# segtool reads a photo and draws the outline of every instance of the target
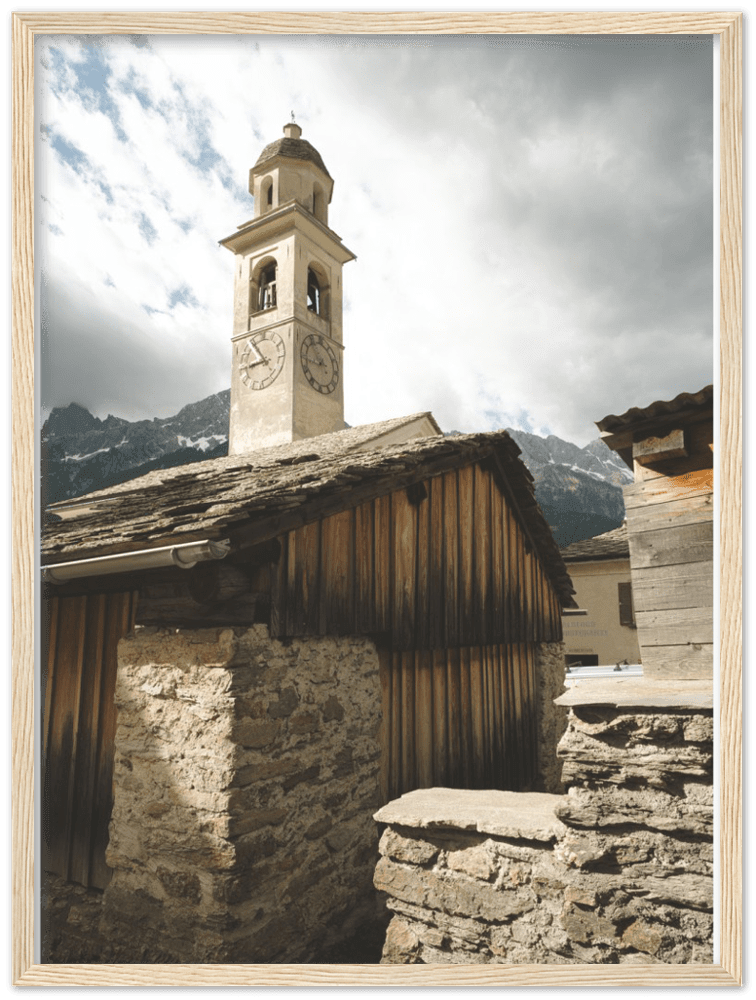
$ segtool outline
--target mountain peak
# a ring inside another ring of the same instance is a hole
[[[90,413],[86,408],[75,402],[71,402],[67,407],[53,407],[43,429],[43,435],[47,437],[81,434],[94,429],[100,426],[101,421]]]

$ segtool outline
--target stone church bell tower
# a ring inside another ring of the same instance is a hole
[[[317,149],[301,137],[302,129],[293,122],[284,127],[284,137],[266,146],[249,174],[249,189],[254,198],[254,217],[220,243],[236,254],[235,269],[229,454],[239,454],[344,428],[343,408],[342,266],[355,257],[328,226],[328,210],[334,184]]]

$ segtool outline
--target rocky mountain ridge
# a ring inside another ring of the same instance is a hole
[[[173,417],[131,421],[110,415],[102,421],[77,403],[53,409],[43,427],[41,439],[43,506],[123,482],[155,470],[226,455],[230,393],[226,390],[184,407]],[[533,476],[536,496],[559,546],[594,536],[619,526],[625,516],[621,485],[633,477],[620,458],[598,439],[583,448],[552,435],[546,438],[508,427],[508,431],[521,449],[523,460]]]

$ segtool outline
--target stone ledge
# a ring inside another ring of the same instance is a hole
[[[586,679],[579,681],[555,700],[555,704],[562,706],[610,706],[616,708],[650,709],[713,710],[713,680],[666,681],[637,678],[603,678],[594,680]]]
[[[563,796],[545,793],[490,790],[467,790],[443,788],[429,788],[412,791],[385,805],[373,816],[377,822],[419,829],[448,828],[473,831],[509,838],[552,842],[565,827],[554,815],[554,808],[563,801]]]

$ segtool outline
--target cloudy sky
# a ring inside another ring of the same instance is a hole
[[[42,324],[41,397],[43,412],[75,400],[103,418],[109,413],[132,419],[167,415],[229,385],[233,255],[217,243],[253,215],[247,173],[265,144],[279,137],[292,112],[336,179],[329,223],[358,258],[344,268],[345,412],[352,425],[430,408],[443,428],[467,431],[516,426],[585,443],[597,435],[593,422],[607,414],[700,388],[712,381],[712,44],[710,38],[306,37],[49,37],[37,38],[37,253]]]

